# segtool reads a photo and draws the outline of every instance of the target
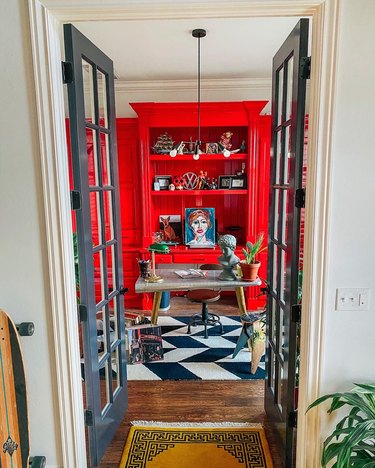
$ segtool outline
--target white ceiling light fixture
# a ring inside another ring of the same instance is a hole
[[[198,135],[194,145],[193,160],[199,160],[199,156],[202,152],[200,148],[201,142],[201,130],[200,126],[201,110],[201,46],[200,42],[201,38],[206,37],[206,30],[202,29],[194,29],[192,32],[192,36],[198,39],[197,67],[197,102],[198,124]],[[175,157],[179,154],[183,154],[183,150],[186,144],[191,144],[191,142],[186,142],[182,141],[172,149],[169,153],[171,157]],[[225,148],[222,150],[224,157],[228,157],[231,155],[230,151]]]

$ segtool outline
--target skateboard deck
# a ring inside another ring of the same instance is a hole
[[[4,311],[0,309],[0,468],[11,467],[27,467],[29,463],[29,434],[26,381],[25,377],[24,362],[17,330],[15,325],[8,315]]]

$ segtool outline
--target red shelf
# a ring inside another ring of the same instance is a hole
[[[152,195],[157,196],[187,196],[208,195],[247,195],[249,190],[243,189],[233,190],[219,189],[217,190],[170,190],[152,191]]]
[[[227,158],[221,153],[215,154],[209,154],[203,153],[199,155],[200,157],[199,161],[206,160],[222,160],[226,161],[235,160],[247,160],[248,155],[245,153],[239,153],[231,154],[231,156]],[[173,158],[168,154],[150,154],[150,161],[168,161],[172,162],[181,161],[191,161],[195,162],[192,154],[186,154],[178,155]]]

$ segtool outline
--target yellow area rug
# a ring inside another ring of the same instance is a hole
[[[272,461],[264,431],[262,427],[230,425],[226,427],[221,425],[209,427],[199,425],[192,427],[181,427],[177,426],[169,427],[167,422],[164,427],[150,423],[150,426],[132,426],[128,436],[119,468],[208,468],[212,467],[219,468],[273,468]]]

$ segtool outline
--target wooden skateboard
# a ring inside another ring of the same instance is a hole
[[[29,457],[29,434],[27,396],[24,362],[18,335],[29,336],[33,334],[34,328],[33,323],[22,323],[16,326],[6,312],[0,309],[0,468],[25,468],[30,466],[34,468],[43,468],[46,463],[45,457]]]

